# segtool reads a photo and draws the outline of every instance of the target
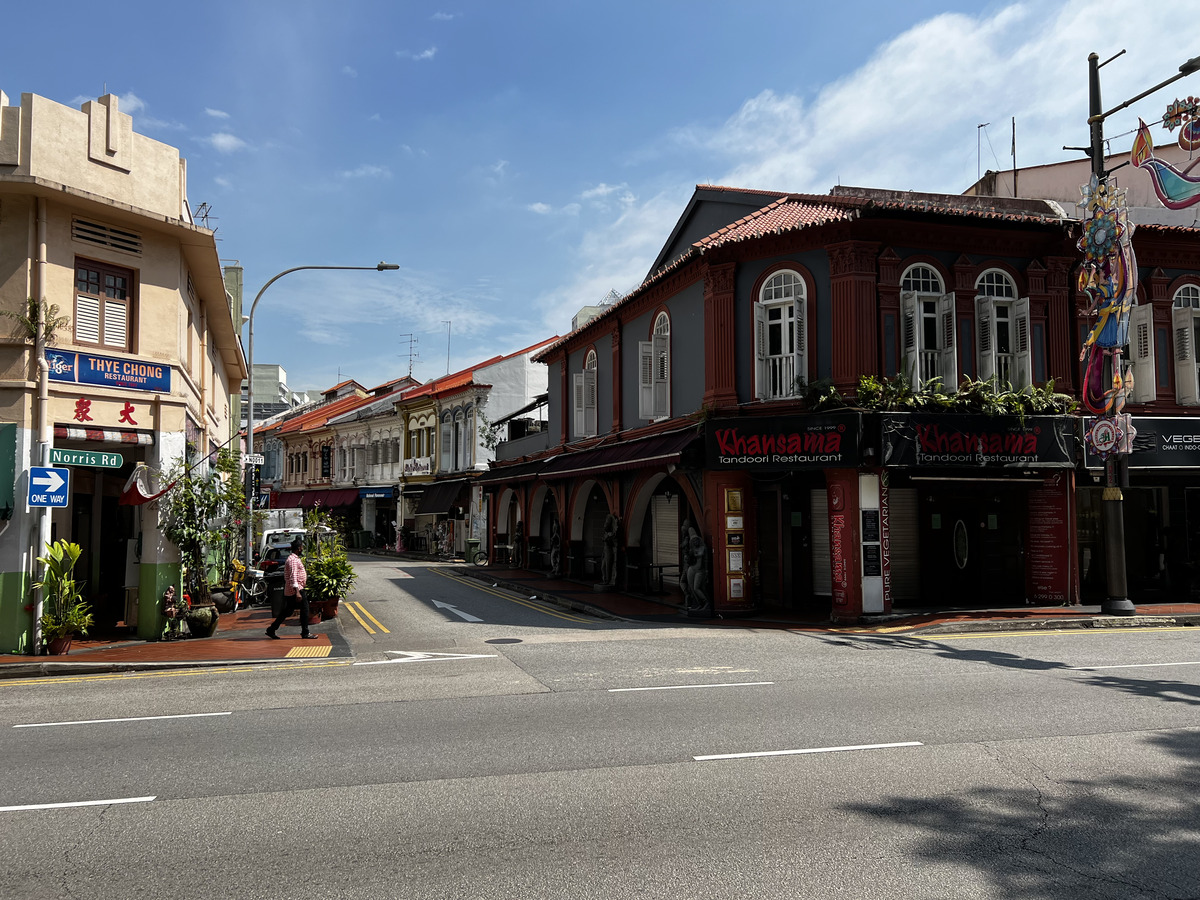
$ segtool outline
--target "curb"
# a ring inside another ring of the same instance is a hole
[[[1161,627],[1191,627],[1200,626],[1200,615],[1162,616],[1137,615],[1133,616],[1099,616],[1037,620],[994,620],[935,624],[927,626],[915,626],[905,634],[927,635],[990,632],[1077,630],[1118,630],[1132,628]]]
[[[75,675],[90,675],[146,671],[221,667],[276,663],[288,661],[282,658],[271,659],[171,661],[128,662],[118,661],[92,663],[82,662],[44,662],[0,664],[0,680]]]

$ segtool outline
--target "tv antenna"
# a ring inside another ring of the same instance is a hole
[[[411,333],[400,334],[398,343],[401,347],[402,351],[401,356],[405,355],[403,351],[405,345],[407,345],[408,369],[408,376],[411,378],[413,371],[413,363],[420,360],[419,353],[416,348],[419,342],[415,335]]]

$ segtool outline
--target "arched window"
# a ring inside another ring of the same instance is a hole
[[[660,312],[655,320],[651,340],[639,342],[639,418],[656,419],[668,417],[670,412],[670,321],[666,312]]]
[[[756,398],[761,399],[778,399],[797,395],[801,385],[807,381],[806,330],[807,290],[803,279],[796,271],[784,270],[774,274],[763,285],[755,305]]]
[[[582,372],[574,374],[574,393],[573,402],[575,438],[593,436],[597,434],[597,381],[598,359],[594,349],[589,349],[585,356]]]
[[[998,269],[987,269],[976,280],[976,329],[979,372],[981,379],[995,378],[998,386],[1010,385],[1019,390],[1032,385],[1032,348],[1028,298],[1018,299],[1016,284],[1008,273]]]
[[[1200,370],[1198,360],[1197,347],[1200,342],[1200,286],[1193,284],[1184,284],[1177,289],[1173,297],[1172,308],[1172,328],[1174,340],[1177,403],[1181,405],[1200,405]]]
[[[955,300],[953,292],[946,293],[940,273],[928,264],[915,264],[907,268],[901,277],[901,302],[903,370],[915,390],[936,377],[948,388],[955,389],[959,381],[955,321]]]

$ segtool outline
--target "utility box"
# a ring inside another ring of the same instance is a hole
[[[17,446],[17,427],[15,423],[0,424],[0,520],[10,520],[14,514]]]

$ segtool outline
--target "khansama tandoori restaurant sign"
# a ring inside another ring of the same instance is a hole
[[[860,414],[788,416],[753,419],[710,420],[706,432],[706,454],[710,468],[739,469],[757,471],[786,470],[803,467],[856,466],[860,460],[862,427]]]
[[[962,466],[992,468],[1071,467],[1075,464],[1076,437],[1073,417],[1035,416],[1017,416],[886,414],[882,416],[882,463],[886,466]]]
[[[171,367],[165,364],[140,360],[112,358],[84,353],[49,351],[47,355],[50,379],[54,381],[86,385],[163,393],[170,393]]]

